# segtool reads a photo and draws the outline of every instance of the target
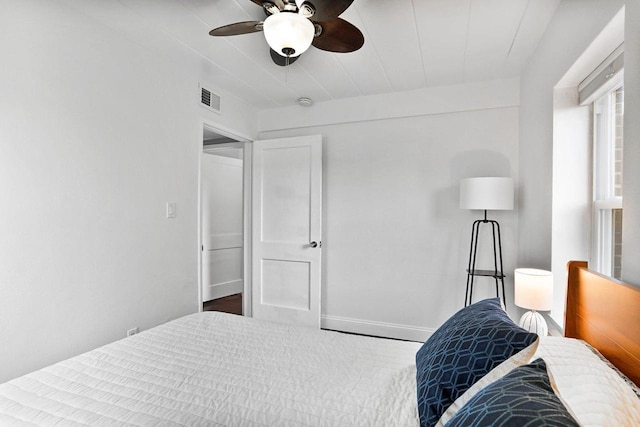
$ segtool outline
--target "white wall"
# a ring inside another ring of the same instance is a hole
[[[624,79],[625,91],[624,155],[623,200],[623,241],[622,278],[629,283],[640,286],[640,232],[640,167],[640,120],[636,119],[640,116],[640,30],[640,4],[636,1],[628,1],[625,10],[625,75]]]
[[[521,78],[520,128],[519,133],[519,171],[521,184],[518,252],[518,266],[551,269],[551,264],[553,130],[553,95],[554,87],[623,5],[624,1],[614,0],[609,1],[589,0],[563,0],[558,7],[554,16]],[[628,45],[624,51],[630,50]]]
[[[552,231],[552,261],[551,268],[554,278],[554,302],[550,315],[558,325],[563,325],[566,296],[566,265],[568,260],[589,260],[591,248],[592,183],[591,178],[592,165],[591,124],[591,114],[589,106],[579,106],[577,86],[568,88],[558,88],[554,90],[553,136]]]
[[[592,1],[564,0],[559,6],[551,23],[521,80],[520,147],[520,174],[522,185],[522,208],[519,225],[519,263],[546,268],[550,266],[550,242],[551,230],[549,205],[552,199],[549,171],[551,163],[553,126],[552,121],[553,102],[550,96],[556,83],[565,74],[619,10],[625,5],[625,127],[624,168],[623,265],[622,280],[640,286],[640,176],[640,170],[636,167],[640,162],[640,123],[632,118],[640,116],[640,33],[636,30],[640,25],[640,3],[633,1]],[[576,251],[573,255],[567,254],[567,260],[582,257],[582,251]],[[562,315],[556,310],[555,317]],[[562,225],[553,224],[554,229]]]
[[[0,204],[0,382],[125,336],[126,329],[136,326],[143,330],[173,318],[198,310],[197,265],[197,218],[198,166],[203,120],[254,136],[257,118],[252,110],[233,100],[227,103],[226,115],[207,114],[196,105],[198,81],[207,66],[179,51],[179,47],[166,44],[160,49],[131,42],[123,35],[68,5],[82,6],[82,2],[28,0],[2,5],[0,48]],[[165,202],[177,202],[177,219],[165,219]],[[241,107],[242,114],[232,113]]]
[[[260,133],[261,138],[267,138],[317,134],[323,134],[323,297],[322,302],[323,326],[331,328],[412,339],[424,338],[463,305],[472,221],[481,217],[482,212],[462,210],[458,207],[458,185],[461,178],[476,176],[513,176],[517,183],[518,80],[510,80],[385,96],[318,104],[306,109],[302,107],[262,112],[261,123],[273,130]],[[501,221],[506,265],[509,309],[513,309],[512,274],[515,264],[517,212],[494,212],[489,215]],[[495,295],[493,282],[480,278],[475,289],[477,298]],[[274,130],[277,125],[288,129]],[[386,114],[395,117],[382,120]]]

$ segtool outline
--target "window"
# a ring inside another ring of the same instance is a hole
[[[594,188],[593,216],[594,228],[592,237],[593,241],[593,258],[595,269],[603,274],[609,275],[619,279],[621,275],[622,236],[622,197],[623,139],[624,91],[621,75],[613,86],[593,102],[594,122],[594,132],[593,136],[594,144],[593,166]]]

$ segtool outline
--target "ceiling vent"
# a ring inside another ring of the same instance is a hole
[[[217,113],[221,112],[220,108],[221,106],[221,100],[220,96],[214,93],[208,89],[200,85],[200,105],[205,107]]]

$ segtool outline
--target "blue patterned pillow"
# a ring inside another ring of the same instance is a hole
[[[506,360],[537,342],[538,336],[519,327],[511,320],[502,308],[498,298],[484,300],[464,308],[452,316],[428,339],[416,354],[417,380],[417,401],[421,427],[433,426],[452,403],[475,383],[492,370]],[[532,346],[531,353],[522,363],[527,363],[537,346]]]
[[[479,392],[449,420],[445,427],[489,427],[512,426],[571,427],[579,425],[553,391],[549,378],[545,362],[540,358],[528,365],[520,366]]]

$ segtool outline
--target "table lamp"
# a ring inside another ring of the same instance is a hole
[[[517,268],[514,273],[515,297],[515,305],[530,310],[523,315],[520,320],[520,326],[528,331],[537,333],[540,337],[548,334],[548,327],[546,321],[538,311],[547,311],[551,310],[553,302],[553,277],[552,272],[544,270],[525,268]]]

